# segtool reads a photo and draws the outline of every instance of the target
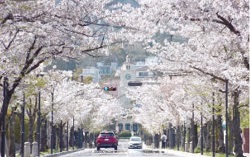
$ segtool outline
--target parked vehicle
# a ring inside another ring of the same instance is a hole
[[[96,140],[97,149],[99,152],[100,148],[114,148],[114,150],[117,150],[118,142],[117,137],[116,139],[115,135],[113,131],[101,131]]]
[[[132,136],[131,138],[130,136],[129,143],[128,149],[129,147],[129,149],[133,149],[137,148],[138,149],[142,149],[142,142],[143,144],[141,137],[136,136]]]

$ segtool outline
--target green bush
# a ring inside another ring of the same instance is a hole
[[[200,147],[196,147],[194,150],[194,153],[200,153],[201,152],[201,148]]]
[[[119,138],[127,138],[131,137],[131,132],[124,130],[126,131],[122,131],[119,135]]]

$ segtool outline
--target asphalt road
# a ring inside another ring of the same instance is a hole
[[[72,153],[65,155],[59,156],[62,157],[177,157],[177,156],[169,154],[161,153],[145,153],[141,150],[128,149],[126,150],[119,150],[116,152],[111,149],[107,149],[99,151],[100,152],[93,150],[95,149],[86,149],[81,151],[80,151],[73,153]],[[180,157],[179,155],[178,157]]]
[[[143,149],[128,149],[128,141],[125,140],[121,141],[121,140],[119,141],[118,150],[116,151],[112,148],[106,148],[108,149],[103,148],[102,147],[100,151],[98,151],[95,149],[86,149],[72,153],[71,153],[64,155],[59,156],[61,157],[186,157],[184,156],[167,153],[159,152],[155,152],[149,151],[149,149],[144,146],[143,145]]]

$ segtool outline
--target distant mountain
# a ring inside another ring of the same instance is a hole
[[[146,57],[151,56],[153,55],[145,51],[145,50],[140,43],[136,43],[132,45],[127,45],[123,44],[126,46],[122,47],[115,46],[111,47],[109,51],[110,51],[111,55],[108,56],[98,57],[85,56],[81,58],[78,58],[78,60],[72,60],[68,61],[58,60],[54,61],[53,64],[56,64],[58,69],[65,70],[73,70],[77,68],[84,68],[88,66],[96,66],[97,61],[98,62],[104,62],[105,64],[109,64],[112,62],[117,62],[119,67],[120,66],[125,62],[126,58],[127,55],[131,55],[132,59],[132,61],[143,61]],[[156,41],[161,43],[164,44],[164,40],[168,39],[166,40],[173,42],[179,42],[181,43],[187,41],[187,39],[180,36],[174,36],[169,33],[158,33],[153,37]],[[119,3],[124,4],[129,4],[133,7],[137,8],[141,6],[140,5],[136,0],[113,0],[109,3],[108,3],[106,7],[112,10],[113,9],[118,9],[114,7],[114,6]],[[61,0],[56,0],[57,3],[61,2],[59,1]]]
[[[97,57],[85,56],[85,57],[80,59],[80,61],[75,64],[77,64],[76,66],[81,68],[89,66],[96,66],[97,61],[98,62],[102,62],[106,64],[110,64],[112,62],[117,62],[118,64],[118,66],[120,66],[125,62],[126,58],[127,55],[131,55],[132,59],[132,61],[136,62],[137,61],[143,61],[146,57],[151,56],[153,55],[147,52],[146,52],[140,44],[136,44],[132,45],[125,45],[124,48],[118,47],[111,47],[110,50],[110,54],[109,56]]]
[[[111,2],[107,4],[107,8],[108,7],[115,5],[119,3],[124,4],[132,4],[130,5],[136,8],[141,6],[139,4],[136,0],[115,0],[111,1]]]

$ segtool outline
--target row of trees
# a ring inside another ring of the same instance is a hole
[[[72,124],[72,118],[74,117],[76,127],[82,127],[83,124],[86,129],[97,129],[108,123],[109,116],[107,106],[115,112],[120,112],[118,107],[113,108],[116,104],[115,99],[103,93],[101,89],[96,85],[84,85],[65,79],[69,77],[57,72],[50,72],[44,75],[45,82],[41,81],[36,76],[43,72],[45,67],[51,63],[54,58],[58,58],[66,60],[71,59],[77,59],[86,55],[91,56],[106,56],[108,52],[107,49],[109,45],[118,44],[122,41],[122,34],[132,35],[133,34],[125,29],[125,21],[121,20],[120,13],[128,14],[116,5],[109,4],[109,1],[98,0],[94,1],[71,1],[66,0],[56,1],[52,0],[26,1],[20,1],[2,0],[0,4],[1,15],[0,16],[0,53],[1,57],[0,76],[2,89],[5,88],[5,95],[1,97],[2,102],[0,118],[0,127],[3,128],[5,120],[9,114],[6,114],[12,107],[19,111],[22,106],[22,95],[25,94],[27,103],[26,110],[29,122],[29,142],[34,141],[34,137],[36,118],[38,107],[37,95],[40,90],[41,96],[41,108],[42,118],[51,121],[51,111],[53,111],[54,117],[53,121],[54,125],[60,124],[62,120],[64,125],[68,122]],[[8,78],[8,86],[4,85],[3,80]],[[114,11],[110,11],[109,7],[114,7]]]
[[[249,79],[249,58],[248,54],[249,48],[249,24],[244,20],[249,18],[249,5],[247,1],[205,1],[201,0],[195,1],[188,1],[184,0],[176,1],[140,1],[144,9],[144,16],[148,16],[152,21],[156,23],[160,33],[170,32],[170,38],[165,38],[162,40],[152,38],[147,41],[152,44],[145,48],[159,57],[161,63],[152,69],[163,71],[168,75],[183,75],[174,79],[164,78],[159,80],[160,86],[146,86],[136,90],[137,94],[132,93],[131,95],[143,96],[141,97],[131,97],[139,103],[143,104],[139,115],[136,119],[147,128],[155,133],[162,129],[160,125],[164,125],[168,121],[175,123],[176,126],[185,121],[186,117],[191,117],[193,110],[195,122],[199,123],[200,111],[205,118],[205,123],[209,123],[212,118],[212,104],[215,104],[215,112],[217,123],[218,132],[221,134],[222,130],[222,117],[225,122],[225,92],[223,95],[220,91],[225,91],[226,82],[229,82],[228,94],[229,108],[229,127],[231,139],[233,143],[230,151],[235,152],[236,156],[242,156],[241,121],[249,121],[249,119],[241,119],[240,114],[245,115],[249,113],[249,89],[248,83]],[[223,144],[221,135],[218,137],[218,149]],[[178,36],[183,37],[184,41],[176,40]],[[215,93],[214,97],[211,93]],[[147,111],[150,107],[150,112]]]
[[[98,84],[89,83],[91,84],[86,84],[72,80],[71,72],[59,71],[53,70],[46,73],[44,72],[42,77],[34,77],[30,76],[30,80],[26,79],[26,84],[16,91],[10,104],[11,106],[7,115],[7,121],[11,121],[11,123],[7,123],[8,129],[12,134],[8,134],[8,139],[10,138],[10,148],[9,150],[10,156],[14,156],[15,150],[15,143],[21,144],[21,128],[22,114],[25,114],[25,131],[24,140],[32,143],[39,140],[38,133],[42,135],[40,135],[41,143],[41,151],[44,151],[49,148],[56,148],[61,142],[62,134],[64,141],[67,133],[71,137],[69,141],[72,147],[72,138],[74,131],[82,128],[86,131],[100,131],[103,127],[107,126],[114,117],[115,114],[121,112],[121,108],[117,107],[117,100],[113,98],[113,96],[106,94]],[[23,107],[23,103],[25,103],[25,113],[22,113],[21,107]],[[41,122],[38,118],[39,113],[41,113]],[[39,125],[41,129],[39,133],[38,130]],[[39,111],[39,104],[40,103],[41,108]],[[54,136],[50,136],[51,133]]]
[[[30,78],[35,77],[56,57],[66,59],[76,59],[80,56],[89,55],[94,57],[108,55],[108,49],[113,45],[124,43],[132,44],[136,42],[142,44],[147,51],[153,53],[161,59],[160,65],[151,68],[167,73],[174,72],[186,77],[178,78],[174,82],[163,78],[160,86],[147,87],[156,93],[143,93],[143,98],[137,100],[144,104],[151,104],[151,106],[144,105],[141,120],[147,129],[155,132],[160,129],[159,124],[164,124],[166,119],[163,120],[164,115],[175,115],[167,119],[176,123],[190,114],[193,109],[191,104],[195,104],[195,115],[202,110],[203,115],[209,119],[211,107],[212,93],[215,92],[215,104],[224,104],[223,94],[217,92],[224,89],[225,81],[229,81],[229,98],[230,110],[233,114],[235,145],[235,151],[238,156],[242,154],[240,138],[240,108],[248,105],[249,58],[248,54],[249,36],[249,25],[248,21],[249,5],[247,1],[230,1],[222,0],[206,1],[202,0],[192,1],[181,0],[177,1],[173,0],[168,1],[160,0],[138,0],[135,5],[116,3],[109,0],[91,0],[83,1],[65,0],[57,1],[51,0],[21,1],[1,0],[0,5],[1,14],[0,19],[0,59],[1,65],[0,70],[1,88],[4,78],[8,78],[8,86],[2,99],[3,103],[0,116],[0,127],[2,127],[7,111],[16,99],[15,96],[30,82]],[[66,92],[62,93],[56,88],[57,81],[50,81],[46,84],[50,86],[50,91],[46,91],[48,100],[41,106],[45,106],[51,103],[51,93],[64,95],[65,101],[55,97],[55,101],[69,107],[58,113],[66,117],[73,117],[64,110],[72,110],[69,104],[78,103],[68,97],[70,93],[65,96]],[[163,41],[157,38],[156,33],[163,35]],[[176,42],[177,37],[183,37],[182,42]],[[102,116],[95,116],[97,123],[103,123],[97,118]],[[164,33],[170,33],[171,38],[165,37]],[[93,107],[86,107],[85,112],[89,111]],[[90,116],[86,116],[81,119],[83,121]],[[156,96],[149,100],[150,95]],[[57,80],[62,80],[56,75]],[[17,107],[21,108],[21,102]],[[65,85],[63,89],[69,87]]]

